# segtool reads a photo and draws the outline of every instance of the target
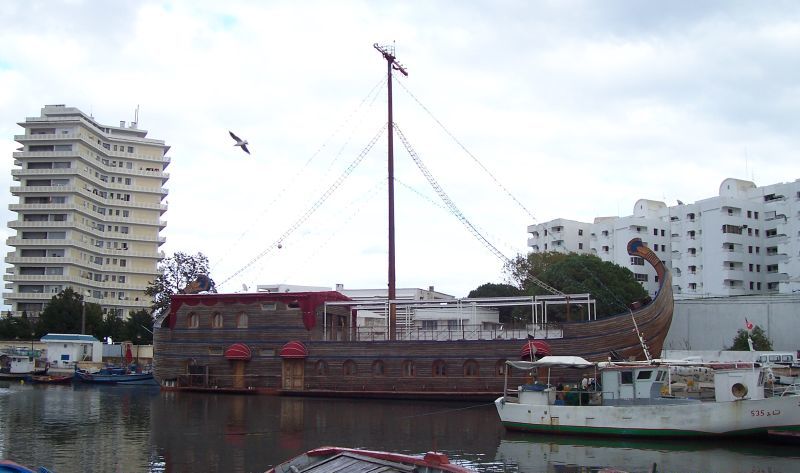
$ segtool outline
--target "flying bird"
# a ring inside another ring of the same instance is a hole
[[[242,148],[242,150],[246,152],[247,154],[251,154],[250,153],[247,147],[248,143],[248,141],[247,140],[243,140],[233,133],[234,132],[229,131],[230,135],[236,142],[234,146],[238,146]]]

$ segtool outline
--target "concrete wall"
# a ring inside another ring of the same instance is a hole
[[[777,351],[797,351],[800,347],[800,294],[791,295],[753,296],[676,300],[673,320],[663,349],[670,350],[721,350],[731,345],[738,330],[745,328],[745,318],[763,329]]]

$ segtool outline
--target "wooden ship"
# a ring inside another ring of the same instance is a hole
[[[358,329],[355,307],[359,304],[336,291],[284,293],[183,294],[173,296],[169,312],[157,320],[154,329],[154,375],[164,389],[322,396],[492,400],[504,391],[505,360],[524,359],[546,355],[576,355],[592,361],[607,360],[611,355],[627,359],[644,359],[647,348],[654,358],[659,356],[672,319],[673,305],[670,274],[655,254],[636,239],[629,244],[629,254],[642,257],[654,266],[659,276],[660,288],[655,298],[639,308],[598,320],[558,324],[560,336],[552,339],[553,330],[540,330],[532,323],[528,330],[485,334],[481,339],[459,331],[450,332],[448,340],[431,340],[403,336],[365,337]],[[525,373],[518,373],[511,383],[524,384]]]
[[[536,319],[523,330],[509,331],[460,330],[449,332],[445,341],[398,330],[395,270],[392,121],[392,70],[408,75],[395,58],[393,50],[375,45],[386,61],[388,74],[388,185],[389,189],[388,292],[385,333],[363,333],[358,324],[358,303],[335,291],[285,293],[181,294],[172,296],[170,310],[155,321],[154,332],[154,375],[163,388],[228,392],[326,396],[495,400],[504,390],[506,360],[528,359],[547,354],[580,356],[588,360],[605,360],[610,356],[639,359],[660,354],[672,318],[673,304],[670,274],[658,257],[637,238],[628,245],[628,253],[645,258],[659,274],[660,287],[656,298],[624,313],[598,320],[553,325]],[[207,277],[185,293],[208,288]],[[510,378],[510,383],[524,383],[524,378]],[[539,280],[540,287],[554,290]]]

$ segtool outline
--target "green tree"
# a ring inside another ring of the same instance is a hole
[[[98,339],[103,340],[107,337],[111,337],[112,341],[121,341],[127,339],[127,332],[125,322],[122,318],[118,317],[115,314],[105,313],[102,322],[96,335]]]
[[[527,255],[518,254],[514,259],[507,262],[504,267],[504,271],[511,283],[523,291],[524,294],[533,295],[541,295],[547,292],[534,283],[534,278],[541,279],[542,275],[553,265],[567,258],[569,254],[558,252],[543,252],[541,253],[530,253]]]
[[[771,351],[773,350],[771,341],[760,326],[756,325],[750,332],[744,329],[739,329],[734,339],[731,347],[726,349],[733,351],[749,351],[750,349],[748,341],[748,336],[752,339],[753,345],[753,349],[756,351]]]
[[[468,295],[469,298],[515,297],[525,295],[522,290],[510,284],[504,284],[486,283],[471,291]],[[507,306],[498,308],[500,322],[509,324],[520,321],[525,321],[530,319],[530,308],[527,308]]]
[[[159,263],[158,268],[159,275],[154,279],[145,290],[145,294],[153,298],[152,313],[155,317],[167,311],[170,303],[170,297],[174,294],[181,293],[188,284],[196,280],[198,276],[208,276],[209,271],[208,257],[199,252],[195,255],[191,255],[177,251],[172,257],[166,258]],[[216,292],[212,279],[209,292]]]
[[[602,260],[596,256],[583,254],[546,252],[539,254],[532,254],[524,258],[519,256],[506,266],[506,271],[512,281],[516,281],[527,295],[540,295],[548,293],[534,283],[532,279],[537,278],[565,294],[588,293],[595,299],[598,318],[624,312],[630,303],[647,299],[647,293],[635,279],[632,272],[626,268]],[[572,320],[570,314],[583,310],[583,306],[571,305],[567,314],[567,306],[550,308],[549,313],[553,320]]]
[[[77,334],[81,333],[81,323],[84,297],[69,287],[53,296],[40,314],[38,324],[36,328],[37,338],[49,333],[65,333]],[[96,304],[86,303],[85,310],[85,317],[86,333],[91,335],[98,336],[102,330],[103,318],[100,306]]]
[[[9,310],[0,320],[0,340],[25,340],[30,339],[35,336],[35,329],[29,321],[26,313],[23,313],[23,317],[14,317]]]
[[[140,310],[135,312],[132,311],[129,315],[129,317],[125,322],[125,327],[128,339],[135,344],[152,344],[153,318],[147,310]]]

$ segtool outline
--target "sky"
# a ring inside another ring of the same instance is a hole
[[[253,291],[259,283],[355,288],[387,287],[387,63],[372,44],[391,45],[409,77],[394,73],[394,121],[435,184],[422,173],[401,139],[394,134],[397,288],[429,288],[462,298],[481,284],[506,282],[502,259],[526,253],[528,225],[561,218],[590,222],[597,216],[630,215],[638,198],[687,203],[718,195],[720,182],[731,176],[764,185],[800,179],[800,3],[793,1],[405,1],[65,1],[11,0],[0,2],[0,153],[6,157],[0,186],[10,187],[18,122],[38,115],[44,104],[73,105],[109,126],[132,120],[138,106],[139,128],[170,145],[163,252],[207,255],[219,292]],[[229,129],[249,141],[251,156],[234,147]],[[6,222],[15,218],[8,205],[17,201],[6,191],[0,203]],[[503,257],[484,246],[464,222],[491,243]],[[15,233],[4,226],[4,240]],[[437,187],[453,205],[444,204]]]

